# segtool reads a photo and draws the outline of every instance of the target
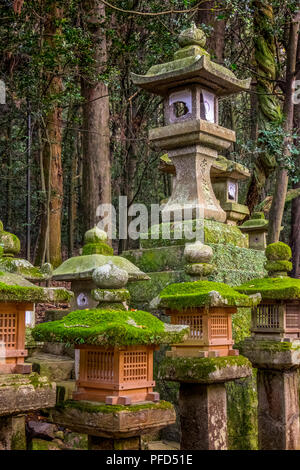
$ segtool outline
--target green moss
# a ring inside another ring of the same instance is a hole
[[[228,448],[231,450],[258,450],[258,437],[257,414],[256,371],[253,368],[253,376],[233,381],[228,382],[225,384],[227,395],[228,439]]]
[[[250,329],[251,325],[251,308],[239,308],[237,313],[232,316],[232,326],[233,338],[235,345],[238,349],[240,342],[251,335]]]
[[[251,364],[248,359],[242,356],[227,356],[229,357],[205,358],[183,357],[165,358],[160,365],[159,372],[159,377],[166,377],[168,379],[173,378],[179,381],[196,381],[203,382],[209,379],[212,373],[227,367],[244,367],[251,368]]]
[[[264,212],[254,212],[251,217],[251,219],[265,219],[265,217]]]
[[[183,245],[187,242],[191,243],[196,240],[196,236],[192,238],[192,234],[196,232],[197,223],[203,226],[204,234],[204,244],[230,244],[241,247],[248,248],[248,237],[240,232],[239,227],[225,224],[211,220],[204,219],[204,221],[189,220],[181,223],[179,222],[164,223],[152,226],[147,234],[143,234],[140,243],[143,248],[163,247],[164,246]],[[187,239],[185,233],[189,234]]]
[[[6,272],[0,272],[0,301],[23,302],[47,302],[49,301],[58,302],[62,301],[67,302],[73,297],[73,293],[63,288],[52,288],[50,289],[36,286],[27,281],[19,275]]]
[[[240,226],[244,229],[245,228],[263,228],[268,226],[268,222],[267,220],[259,219],[249,219],[248,221],[244,222],[242,226]]]
[[[243,294],[242,295],[226,284],[209,281],[194,281],[196,282],[191,282],[172,284],[164,288],[160,294],[161,302],[162,306],[176,309],[192,307],[211,306],[223,305],[232,306],[243,306],[248,307],[253,304],[253,300]]]
[[[92,413],[102,413],[109,414],[107,413],[128,412],[137,412],[142,410],[153,409],[172,409],[173,405],[170,403],[165,401],[161,401],[158,403],[136,404],[131,405],[127,406],[123,405],[113,405],[97,404],[90,402],[84,401],[69,400],[59,403],[55,408],[59,410],[70,409],[75,409],[79,410],[83,412]]]
[[[289,277],[283,278],[271,278],[255,279],[241,285],[242,286],[235,287],[236,290],[241,293],[251,295],[251,294],[260,293],[263,299],[280,299],[284,300],[293,299],[300,299],[300,279],[294,279]]]
[[[290,260],[292,256],[292,252],[290,247],[286,244],[281,242],[277,242],[268,245],[265,252],[266,254],[267,259],[271,261],[277,261]]]
[[[70,313],[61,320],[40,324],[35,327],[32,332],[34,339],[42,341],[54,341],[71,343],[76,344],[95,344],[103,346],[124,346],[140,344],[154,344],[180,342],[186,334],[186,330],[180,331],[169,331],[168,326],[154,316],[147,312],[137,311],[88,309],[86,310],[78,310]]]
[[[82,253],[82,255],[91,255],[95,254],[106,255],[113,255],[114,253],[113,248],[106,243],[104,242],[98,242],[96,243],[91,243],[84,245]]]
[[[269,272],[288,272],[292,271],[293,266],[291,262],[286,260],[280,260],[276,261],[267,261],[265,264],[265,269]]]
[[[0,231],[0,244],[3,246],[4,250],[4,254],[18,254],[20,251],[21,247],[19,238],[15,235],[9,232],[4,231]]]
[[[41,269],[32,265],[26,260],[15,258],[4,257],[0,259],[0,269],[13,273],[17,273],[30,280],[36,280],[34,281],[40,280],[49,279],[52,273],[51,271],[47,273],[42,271]]]

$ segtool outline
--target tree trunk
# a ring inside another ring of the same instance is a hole
[[[62,261],[61,248],[61,221],[63,197],[63,177],[61,156],[62,148],[62,140],[61,125],[62,111],[55,99],[52,102],[44,123],[45,139],[42,156],[41,169],[44,174],[46,194],[47,199],[44,214],[42,215],[40,236],[37,252],[36,263],[42,263],[46,260],[56,267],[60,265]],[[58,7],[56,3],[49,0],[47,5],[49,9],[46,20],[44,33],[46,45],[55,48],[55,35],[61,33],[60,26],[57,26],[57,20],[61,19],[62,15],[62,11]],[[49,85],[46,92],[50,101],[62,92],[62,80],[59,74],[59,70],[56,70],[54,74],[49,71],[45,71],[46,81]]]
[[[293,128],[293,118],[294,112],[293,97],[293,86],[296,75],[296,67],[297,49],[299,29],[300,13],[297,13],[290,23],[289,40],[287,54],[286,86],[285,93],[285,99],[283,111],[285,116],[284,131],[285,129],[286,134],[290,134]],[[280,231],[284,209],[288,183],[288,172],[281,163],[278,167],[276,173],[276,182],[274,194],[270,211],[269,222],[268,243],[273,243],[279,241]],[[289,135],[285,137],[284,143],[283,156],[288,158],[290,155],[290,150],[291,138]]]
[[[196,20],[195,21],[199,27],[202,22],[207,26],[211,26],[213,29],[212,33],[208,36],[206,48],[211,55],[212,59],[217,62],[222,64],[224,61],[225,32],[225,27],[226,23],[224,19],[217,20],[217,15],[219,14],[214,11],[214,7],[219,9],[220,4],[214,0],[206,1],[200,3],[200,8],[197,12]]]
[[[291,214],[291,245],[293,256],[293,267],[292,276],[296,278],[300,278],[300,196],[292,200]],[[300,136],[300,104],[294,104],[294,120],[296,131],[298,136]],[[297,64],[300,64],[300,36],[298,36],[297,57]],[[300,181],[293,186],[295,189],[300,187]],[[300,70],[297,74],[296,79],[300,81]],[[298,157],[298,161],[297,165],[300,169],[300,157]],[[298,148],[300,151],[300,146],[298,142]]]
[[[264,0],[253,0],[252,4],[254,9],[254,47],[255,45],[254,59],[256,71],[256,88],[258,104],[258,126],[259,130],[267,130],[270,125],[274,122],[280,122],[282,115],[279,103],[274,93],[275,82],[276,78],[276,50],[274,34],[272,32],[272,27],[274,23],[273,7]],[[249,186],[246,203],[252,213],[256,205],[260,202],[261,196],[263,190],[267,179],[274,170],[276,166],[276,162],[273,156],[265,151],[259,154],[254,164],[253,174]]]
[[[97,207],[101,204],[111,204],[111,184],[110,161],[109,132],[109,105],[108,88],[104,83],[93,77],[92,78],[84,77],[82,80],[82,95],[84,99],[83,110],[83,157],[82,200],[84,216],[84,226],[86,230],[94,226],[98,220],[96,213]],[[105,31],[103,27],[103,19],[105,15],[105,7],[99,0],[85,0],[83,4],[86,16],[86,21],[87,27],[92,35],[94,47],[94,76],[104,72],[107,58]]]

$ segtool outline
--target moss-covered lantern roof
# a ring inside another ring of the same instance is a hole
[[[70,258],[61,264],[53,273],[53,279],[56,280],[69,280],[67,281],[82,279],[92,279],[92,275],[95,269],[106,264],[110,261],[116,266],[125,270],[128,274],[128,281],[130,282],[142,280],[149,280],[149,276],[147,275],[132,263],[123,257],[114,255],[108,255],[93,254],[89,255],[83,255]]]
[[[41,341],[63,342],[73,344],[90,344],[108,347],[128,346],[133,345],[153,345],[174,343],[183,341],[188,334],[188,327],[180,325],[172,325],[166,324],[148,312],[140,311],[106,310],[97,308],[91,309],[74,311],[70,313],[61,320],[52,322],[43,323],[36,326],[32,332],[34,339]]]
[[[233,72],[218,64],[212,61],[207,51],[203,49],[206,40],[204,33],[193,24],[190,28],[182,32],[179,37],[179,43],[181,47],[174,55],[174,60],[166,63],[152,66],[145,75],[130,74],[134,83],[145,90],[163,96],[167,94],[168,90],[183,85],[198,83],[205,88],[210,90],[218,96],[226,96],[234,93],[238,93],[249,89],[251,79],[241,80],[236,77]],[[201,35],[201,40],[198,39]]]
[[[56,303],[63,302],[69,302],[73,295],[73,293],[63,288],[48,288],[35,286],[23,277],[19,275],[7,272],[0,272],[0,302],[30,302],[34,303],[39,302],[52,302]]]
[[[256,279],[249,281],[235,288],[238,292],[249,295],[257,293],[261,294],[262,299],[275,300],[293,300],[300,299],[300,279],[296,279],[288,277],[279,277],[275,278],[270,277],[264,278]]]
[[[233,288],[223,283],[208,281],[196,281],[194,282],[189,282],[170,284],[161,291],[160,296],[160,306],[170,308],[177,309],[195,307],[250,307],[260,302],[260,296],[249,297],[243,293],[238,292]]]

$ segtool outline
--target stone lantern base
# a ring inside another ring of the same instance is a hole
[[[201,358],[186,358],[182,357],[173,359],[166,358],[160,367],[160,376],[169,381],[176,381],[180,383],[179,400],[179,410],[181,426],[181,450],[227,450],[227,402],[225,382],[245,377],[251,376],[252,372],[251,366],[248,360],[241,356],[237,357]]]
[[[76,401],[70,400],[61,404],[51,411],[51,420],[58,425],[64,426],[73,431],[79,433],[88,434],[88,445],[90,450],[137,450],[141,449],[141,436],[154,430],[158,430],[171,424],[175,424],[176,416],[174,408],[170,403],[163,401],[156,403],[143,403],[138,405],[124,406],[113,405],[113,406],[86,401]]]
[[[56,384],[49,382],[48,378],[39,376],[36,372],[25,376],[18,374],[6,374],[0,375],[0,450],[26,450],[25,427],[25,417],[23,413],[27,413],[38,409],[54,407],[56,402]]]

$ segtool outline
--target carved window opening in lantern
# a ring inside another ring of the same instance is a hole
[[[252,328],[251,326],[252,335],[264,338],[275,339],[282,339],[286,338],[293,339],[300,339],[300,301],[271,301],[265,301],[252,309]]]
[[[153,352],[155,348],[152,346],[131,346],[120,348],[114,348],[106,349],[102,347],[84,345],[76,347],[80,350],[80,359],[79,378],[77,381],[77,388],[72,397],[77,400],[90,400],[104,402],[107,404],[126,404],[135,403],[143,401],[159,401],[159,394],[152,391],[155,384],[153,377]]]
[[[0,303],[0,342],[1,346],[0,353],[0,373],[27,373],[31,372],[31,364],[24,364],[24,360],[27,355],[27,351],[25,349],[25,312],[28,311],[33,310],[33,305],[28,303],[14,303]]]
[[[188,339],[181,343],[174,345],[168,355],[173,356],[219,356],[237,355],[238,351],[232,349],[233,342],[232,337],[232,328],[231,315],[237,311],[237,309],[228,307],[212,308],[206,309],[202,307],[197,307],[193,308],[188,308],[182,311],[178,311],[174,309],[166,309],[166,314],[170,316],[172,324],[182,325],[186,325],[190,327],[190,331]]]

